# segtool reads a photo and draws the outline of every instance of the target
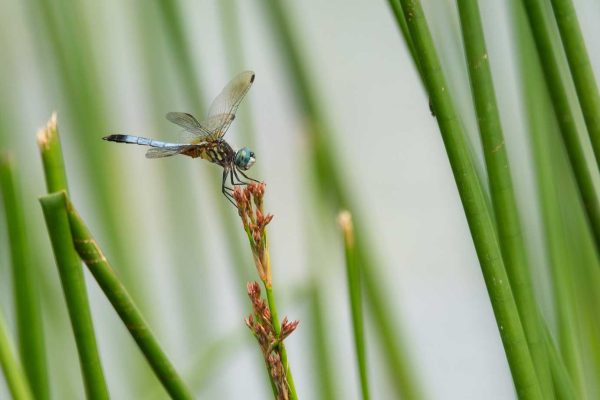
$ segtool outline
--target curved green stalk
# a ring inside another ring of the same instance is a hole
[[[67,198],[65,192],[58,192],[46,197],[48,203],[57,208],[62,207],[66,209],[71,230],[72,240],[79,255],[90,271],[135,341],[154,372],[173,399],[192,399],[193,397],[161,348],[158,342],[129,294],[114,272],[111,266],[99,247],[96,241],[79,215]]]
[[[49,399],[49,388],[44,337],[44,330],[39,299],[39,289],[35,270],[30,258],[30,247],[27,236],[23,206],[13,160],[6,154],[0,156],[0,190],[2,194],[8,230],[14,290],[19,350],[27,376],[36,399]]]
[[[491,195],[502,254],[525,333],[540,385],[545,398],[552,398],[552,385],[541,325],[540,314],[535,300],[523,235],[508,161],[508,157],[498,109],[481,19],[477,0],[457,0],[473,98],[486,164]]]
[[[360,378],[362,394],[362,399],[367,400],[370,398],[368,380],[364,331],[361,294],[361,272],[357,260],[355,245],[354,231],[351,218],[351,214],[347,211],[342,211],[338,216],[338,222],[342,230],[344,242],[349,295],[353,324],[355,347]]]
[[[597,84],[579,25],[575,9],[572,0],[552,0],[553,11],[558,25],[563,45],[567,58],[577,94],[595,155],[597,165],[600,167],[600,96]]]
[[[456,113],[421,6],[419,0],[402,0],[401,2],[411,34],[434,109],[468,222],[500,333],[519,397],[525,399],[541,399],[542,396],[529,350],[505,269],[492,218],[487,209],[484,192],[475,170],[474,163],[469,153],[466,137]]]
[[[79,355],[81,370],[88,399],[108,399],[109,397],[98,351],[82,268],[79,258],[73,246],[68,218],[62,199],[58,193],[40,198],[40,202],[42,206],[58,269]]]
[[[600,191],[595,187],[594,180],[598,178],[598,170],[596,166],[592,167],[586,158],[585,151],[586,144],[582,141],[584,136],[579,130],[576,123],[576,118],[567,91],[567,83],[561,74],[560,57],[557,47],[553,39],[551,22],[546,12],[546,3],[542,0],[522,0],[525,7],[536,45],[554,108],[571,165],[575,173],[577,184],[587,215],[588,220],[596,242],[596,247],[600,250]]]
[[[33,400],[34,398],[22,367],[13,352],[13,348],[4,319],[3,314],[0,309],[0,365],[4,373],[8,387],[13,399],[18,400]]]

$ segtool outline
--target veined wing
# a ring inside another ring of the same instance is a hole
[[[149,149],[146,153],[146,158],[159,158],[168,157],[180,154],[197,146],[192,144],[191,145],[187,145],[170,145],[162,147],[154,147]]]
[[[208,129],[202,124],[192,115],[188,113],[178,112],[170,112],[166,114],[166,118],[171,122],[185,129],[180,138],[188,143],[195,143],[200,142],[212,132],[212,131]]]
[[[234,119],[236,111],[243,98],[248,91],[255,79],[255,74],[251,71],[244,71],[233,78],[211,104],[206,121],[201,124],[204,126],[210,126],[213,128],[210,135],[206,139],[210,141],[218,139],[224,135]]]

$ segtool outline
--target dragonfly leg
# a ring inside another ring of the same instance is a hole
[[[229,169],[224,169],[223,173],[222,182],[222,192],[229,202],[231,202],[237,209],[237,206],[234,200],[232,194],[228,191],[233,191],[233,189],[226,186],[225,184],[227,180],[227,178],[230,173]]]
[[[237,169],[237,173],[238,172],[245,178],[249,180],[257,183],[261,183],[261,182],[248,176],[241,171],[242,170]]]
[[[233,176],[234,174],[238,182],[237,184],[240,185],[247,185],[247,182],[243,182],[239,177],[237,174],[237,173],[236,169],[233,169],[232,172],[232,182],[233,180]]]

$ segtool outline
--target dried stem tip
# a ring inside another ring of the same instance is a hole
[[[337,219],[339,225],[342,230],[344,236],[344,240],[346,244],[346,246],[351,247],[354,245],[354,233],[353,228],[352,217],[350,212],[346,210],[343,210],[339,212]]]

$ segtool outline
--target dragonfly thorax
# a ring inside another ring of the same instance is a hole
[[[252,167],[255,162],[255,155],[253,151],[246,147],[243,147],[236,152],[234,162],[237,167],[243,170],[247,170]]]

